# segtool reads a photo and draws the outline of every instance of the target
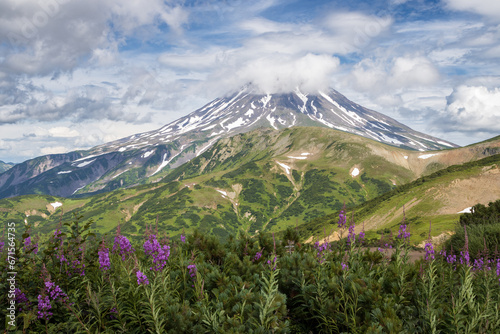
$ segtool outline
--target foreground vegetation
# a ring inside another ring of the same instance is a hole
[[[217,238],[196,232],[170,240],[149,226],[140,242],[133,244],[119,231],[111,238],[99,238],[89,232],[92,222],[82,223],[79,218],[59,228],[43,243],[27,232],[15,241],[15,266],[17,273],[14,292],[8,280],[10,258],[5,250],[11,247],[8,237],[0,261],[2,277],[0,307],[5,311],[15,299],[15,327],[10,326],[11,318],[6,317],[1,326],[19,333],[326,333],[494,333],[500,326],[500,254],[492,250],[470,255],[466,229],[464,243],[452,251],[436,252],[431,242],[427,242],[425,258],[411,264],[408,255],[411,236],[404,220],[396,237],[383,236],[378,251],[372,252],[363,247],[364,231],[354,235],[354,221],[348,222],[343,210],[338,218],[337,227],[343,237],[342,241],[301,245],[296,230],[288,229],[279,240],[274,235],[262,234],[254,238],[243,235],[221,244]]]

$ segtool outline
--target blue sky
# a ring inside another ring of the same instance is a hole
[[[356,102],[388,115],[417,130],[463,145],[500,135],[500,2],[496,0],[447,0],[437,1],[411,0],[364,1],[224,0],[167,0],[46,0],[5,0],[0,3],[0,160],[18,162],[41,155],[87,148],[136,133],[156,129],[251,81],[264,92],[274,93],[285,92],[297,87],[308,93],[332,87]]]

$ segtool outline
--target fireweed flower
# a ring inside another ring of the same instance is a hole
[[[189,274],[193,281],[194,282],[196,282],[197,270],[197,268],[195,264],[191,264],[187,266],[188,270],[189,270]],[[194,287],[194,285],[191,286]]]
[[[427,242],[425,245],[424,250],[426,251],[425,260],[427,261],[434,260],[435,258],[435,252],[433,247],[432,242]]]
[[[116,319],[114,315],[116,314],[117,316],[118,312],[117,309],[114,307],[110,309],[110,312],[109,317],[111,320]]]
[[[149,236],[148,240],[144,241],[143,247],[146,255],[153,257],[154,267],[149,268],[152,270],[157,271],[162,270],[165,266],[170,254],[170,245],[161,245],[156,238],[155,234]]]
[[[136,250],[132,248],[132,246],[130,242],[126,237],[121,235],[117,235],[115,238],[113,248],[113,252],[119,252],[119,253],[122,257],[122,261],[124,261],[127,254],[131,254]]]
[[[349,268],[348,264],[346,264],[343,262],[341,262],[342,270],[345,271],[349,269]]]
[[[348,232],[347,243],[348,246],[351,246],[352,243],[352,246],[355,242],[355,238],[356,236],[354,232],[355,225],[353,221],[349,226]]]
[[[37,315],[39,319],[43,319],[48,320],[52,314],[49,310],[52,308],[51,301],[61,302],[64,303],[68,302],[68,296],[63,292],[59,286],[49,280],[44,282],[44,290],[43,295],[38,295],[38,310]]]
[[[110,269],[110,265],[109,253],[109,249],[105,247],[101,247],[101,248],[98,252],[99,261],[100,267],[100,269],[104,271],[104,272]]]
[[[481,271],[483,269],[484,265],[484,260],[481,256],[481,258],[475,259],[473,266],[473,270],[476,271]]]
[[[341,229],[345,228],[347,220],[347,218],[345,212],[345,206],[344,204],[344,208],[340,211],[338,223],[338,228]]]
[[[53,282],[49,281],[45,281],[45,287],[47,292],[50,297],[51,300],[64,302],[68,300],[68,298],[66,294],[62,291],[60,287]]]
[[[252,258],[252,262],[255,262],[259,260],[262,256],[262,251],[258,251],[255,255],[253,259]]]
[[[363,225],[362,230],[358,235],[358,237],[359,241],[363,244],[364,243],[365,235],[365,225],[363,221]]]
[[[273,271],[277,269],[276,268],[277,259],[276,254],[271,262],[271,260],[268,260],[267,263],[268,265]]]
[[[320,245],[318,240],[314,245],[314,247],[317,251],[317,257],[320,263],[322,263],[324,262],[324,258],[326,254],[326,252],[329,248],[329,244],[330,243],[326,242]]]
[[[31,235],[24,240],[24,252],[32,252],[36,255],[38,251],[38,243],[33,242],[32,244]]]
[[[20,312],[24,311],[23,310],[23,308],[24,306],[26,311],[27,310],[31,308],[31,304],[25,294],[18,288],[16,288],[14,292],[15,296],[15,302],[18,306]]]
[[[3,251],[5,243],[2,241],[0,241],[0,253]]]
[[[38,319],[42,319],[47,320],[53,315],[49,310],[52,308],[49,297],[47,296],[38,295],[38,303],[37,307],[38,309],[37,315]]]
[[[406,242],[407,241],[408,241],[410,237],[410,233],[407,230],[407,226],[404,222],[399,228],[399,232],[397,238],[402,240]]]
[[[137,280],[137,284],[140,285],[148,285],[149,283],[149,281],[146,275],[140,271],[138,270],[136,273]]]
[[[500,259],[497,259],[496,272],[498,278],[499,276],[499,283],[500,281]]]
[[[180,239],[182,243],[185,243],[186,242],[186,238],[184,234],[181,234]]]

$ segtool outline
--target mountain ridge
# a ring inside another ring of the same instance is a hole
[[[296,126],[311,125],[338,130],[359,135],[395,146],[423,151],[458,147],[453,144],[413,130],[389,117],[354,103],[333,89],[326,93],[319,91],[317,95],[303,94],[299,90],[286,94],[255,95],[251,89],[246,88],[230,96],[216,99],[197,110],[156,130],[137,134],[104,144],[85,151],[71,152],[65,156],[59,155],[49,162],[51,156],[38,157],[18,165],[0,175],[0,198],[32,193],[41,193],[67,197],[105,191],[142,184],[157,182],[177,167],[203,153],[220,139],[261,127],[269,127],[277,130]],[[41,173],[34,169],[37,165],[51,166]]]
[[[157,183],[122,189],[83,198],[58,198],[47,196],[24,196],[0,200],[0,213],[5,220],[31,223],[44,231],[50,231],[62,220],[71,220],[75,212],[95,221],[94,228],[102,233],[111,232],[121,223],[123,234],[140,235],[147,224],[153,224],[158,220],[160,228],[171,236],[198,228],[204,233],[212,233],[223,237],[241,230],[253,233],[257,231],[278,231],[283,228],[311,220],[339,210],[345,201],[349,206],[363,203],[389,191],[398,185],[403,185],[433,171],[437,164],[443,168],[464,161],[475,161],[483,157],[500,153],[500,140],[476,145],[472,147],[438,151],[429,157],[429,153],[401,149],[345,132],[315,127],[297,127],[277,131],[270,129],[261,129],[223,139],[202,154],[179,167]]]

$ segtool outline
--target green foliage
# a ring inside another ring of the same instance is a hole
[[[152,258],[143,251],[144,238],[139,238],[132,251],[123,256],[114,251],[113,238],[96,239],[89,231],[92,221],[84,222],[77,216],[67,226],[67,234],[55,234],[38,245],[38,253],[23,246],[30,236],[28,229],[15,243],[18,272],[16,286],[28,298],[17,302],[17,328],[7,327],[7,322],[1,323],[0,328],[29,333],[180,333],[465,333],[493,333],[500,327],[500,285],[496,270],[487,270],[458,263],[450,264],[440,255],[434,260],[408,263],[408,244],[399,243],[391,259],[378,251],[372,252],[359,247],[359,239],[348,247],[342,242],[321,245],[301,245],[296,229],[288,228],[281,239],[265,233],[254,239],[243,233],[237,238],[227,234],[225,244],[218,238],[197,230],[183,241],[178,239],[168,240],[158,237],[163,245],[169,244],[169,255],[162,270],[151,270]],[[38,295],[48,295],[47,284],[48,280],[61,288],[67,299],[52,300],[49,320],[38,319]],[[3,251],[1,258],[0,307],[5,310],[9,304],[7,277],[8,259]],[[102,270],[97,251],[109,248],[110,266],[108,270]],[[148,284],[140,284],[136,274],[138,269],[148,277]],[[225,229],[215,228],[217,235]],[[68,259],[67,263],[61,260],[61,255]]]
[[[471,213],[463,213],[460,217],[459,221],[460,225],[477,225],[496,224],[500,224],[500,200],[496,200],[498,201],[488,203],[488,207],[481,204],[478,204],[472,207]]]

